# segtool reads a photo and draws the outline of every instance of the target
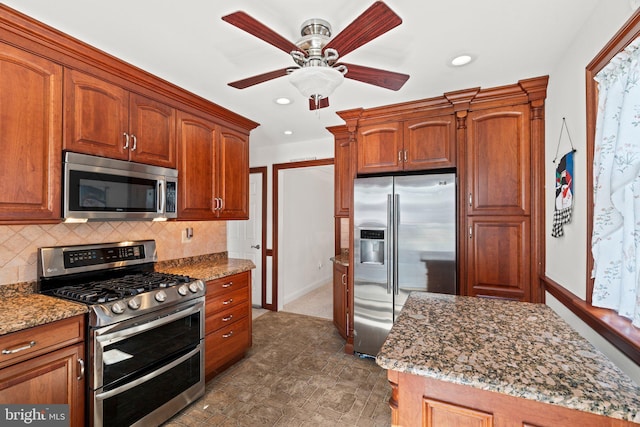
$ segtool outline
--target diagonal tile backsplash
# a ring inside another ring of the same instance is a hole
[[[134,221],[130,222],[114,221],[112,222],[92,222],[81,224],[66,224],[14,225],[0,226],[0,285],[23,282],[29,282],[37,280],[37,247],[88,244],[131,240],[156,239],[159,261],[223,252],[227,250],[226,231],[226,221],[162,222],[150,222]],[[188,243],[182,243],[182,234],[187,227],[193,228],[193,236]]]

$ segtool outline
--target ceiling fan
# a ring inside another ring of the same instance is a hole
[[[408,79],[409,75],[337,61],[344,56],[402,23],[402,19],[397,15],[382,1],[376,1],[350,24],[334,37],[332,37],[331,26],[327,21],[320,19],[309,19],[301,25],[301,38],[294,44],[244,12],[240,11],[222,17],[223,20],[241,29],[290,54],[296,65],[272,71],[229,83],[233,88],[242,89],[277,78],[288,75],[291,82],[309,101],[310,110],[314,110],[329,106],[328,97],[342,81],[344,77],[396,91],[400,89]]]

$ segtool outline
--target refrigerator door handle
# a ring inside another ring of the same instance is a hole
[[[389,238],[393,235],[392,218],[393,220],[393,204],[392,195],[388,193],[387,198],[387,232],[385,236],[385,243],[387,254],[387,264],[386,268],[387,274],[387,294],[392,294],[393,264],[393,257],[391,248],[390,250],[390,245],[393,245],[393,238]]]
[[[399,194],[394,194],[393,213],[393,239],[392,237],[393,245],[393,287],[395,295],[399,295],[399,286],[398,279],[399,281],[398,262],[399,262],[398,255],[398,248],[399,246],[397,242],[398,237],[400,217],[400,213]]]

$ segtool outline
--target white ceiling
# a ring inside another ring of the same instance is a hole
[[[66,33],[259,123],[251,135],[252,144],[261,147],[277,144],[329,138],[325,127],[343,123],[334,112],[361,107],[365,108],[437,96],[445,92],[479,86],[488,87],[514,83],[520,79],[549,74],[600,0],[385,0],[386,4],[404,20],[402,24],[346,56],[345,62],[404,73],[411,76],[402,89],[396,92],[347,79],[330,98],[331,107],[309,112],[307,102],[284,77],[241,90],[229,87],[226,83],[293,65],[290,55],[221,20],[223,16],[241,9],[292,42],[298,40],[301,22],[311,18],[321,18],[330,22],[335,36],[372,4],[374,0],[237,0],[233,1],[205,0],[4,0],[5,4]],[[471,53],[477,58],[466,67],[454,68],[447,63],[454,56],[461,53]],[[294,103],[287,106],[276,106],[274,99],[281,96],[292,98]],[[294,135],[284,136],[283,130],[292,130]]]

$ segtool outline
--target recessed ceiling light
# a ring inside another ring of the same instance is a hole
[[[293,131],[289,130],[285,130],[283,133],[286,135],[292,135],[293,133]]]
[[[473,59],[472,55],[464,54],[455,57],[450,61],[451,65],[456,66],[456,67],[466,65],[470,63]]]
[[[280,105],[287,105],[292,103],[292,100],[288,98],[284,97],[280,97],[275,99],[275,103],[279,104]]]

